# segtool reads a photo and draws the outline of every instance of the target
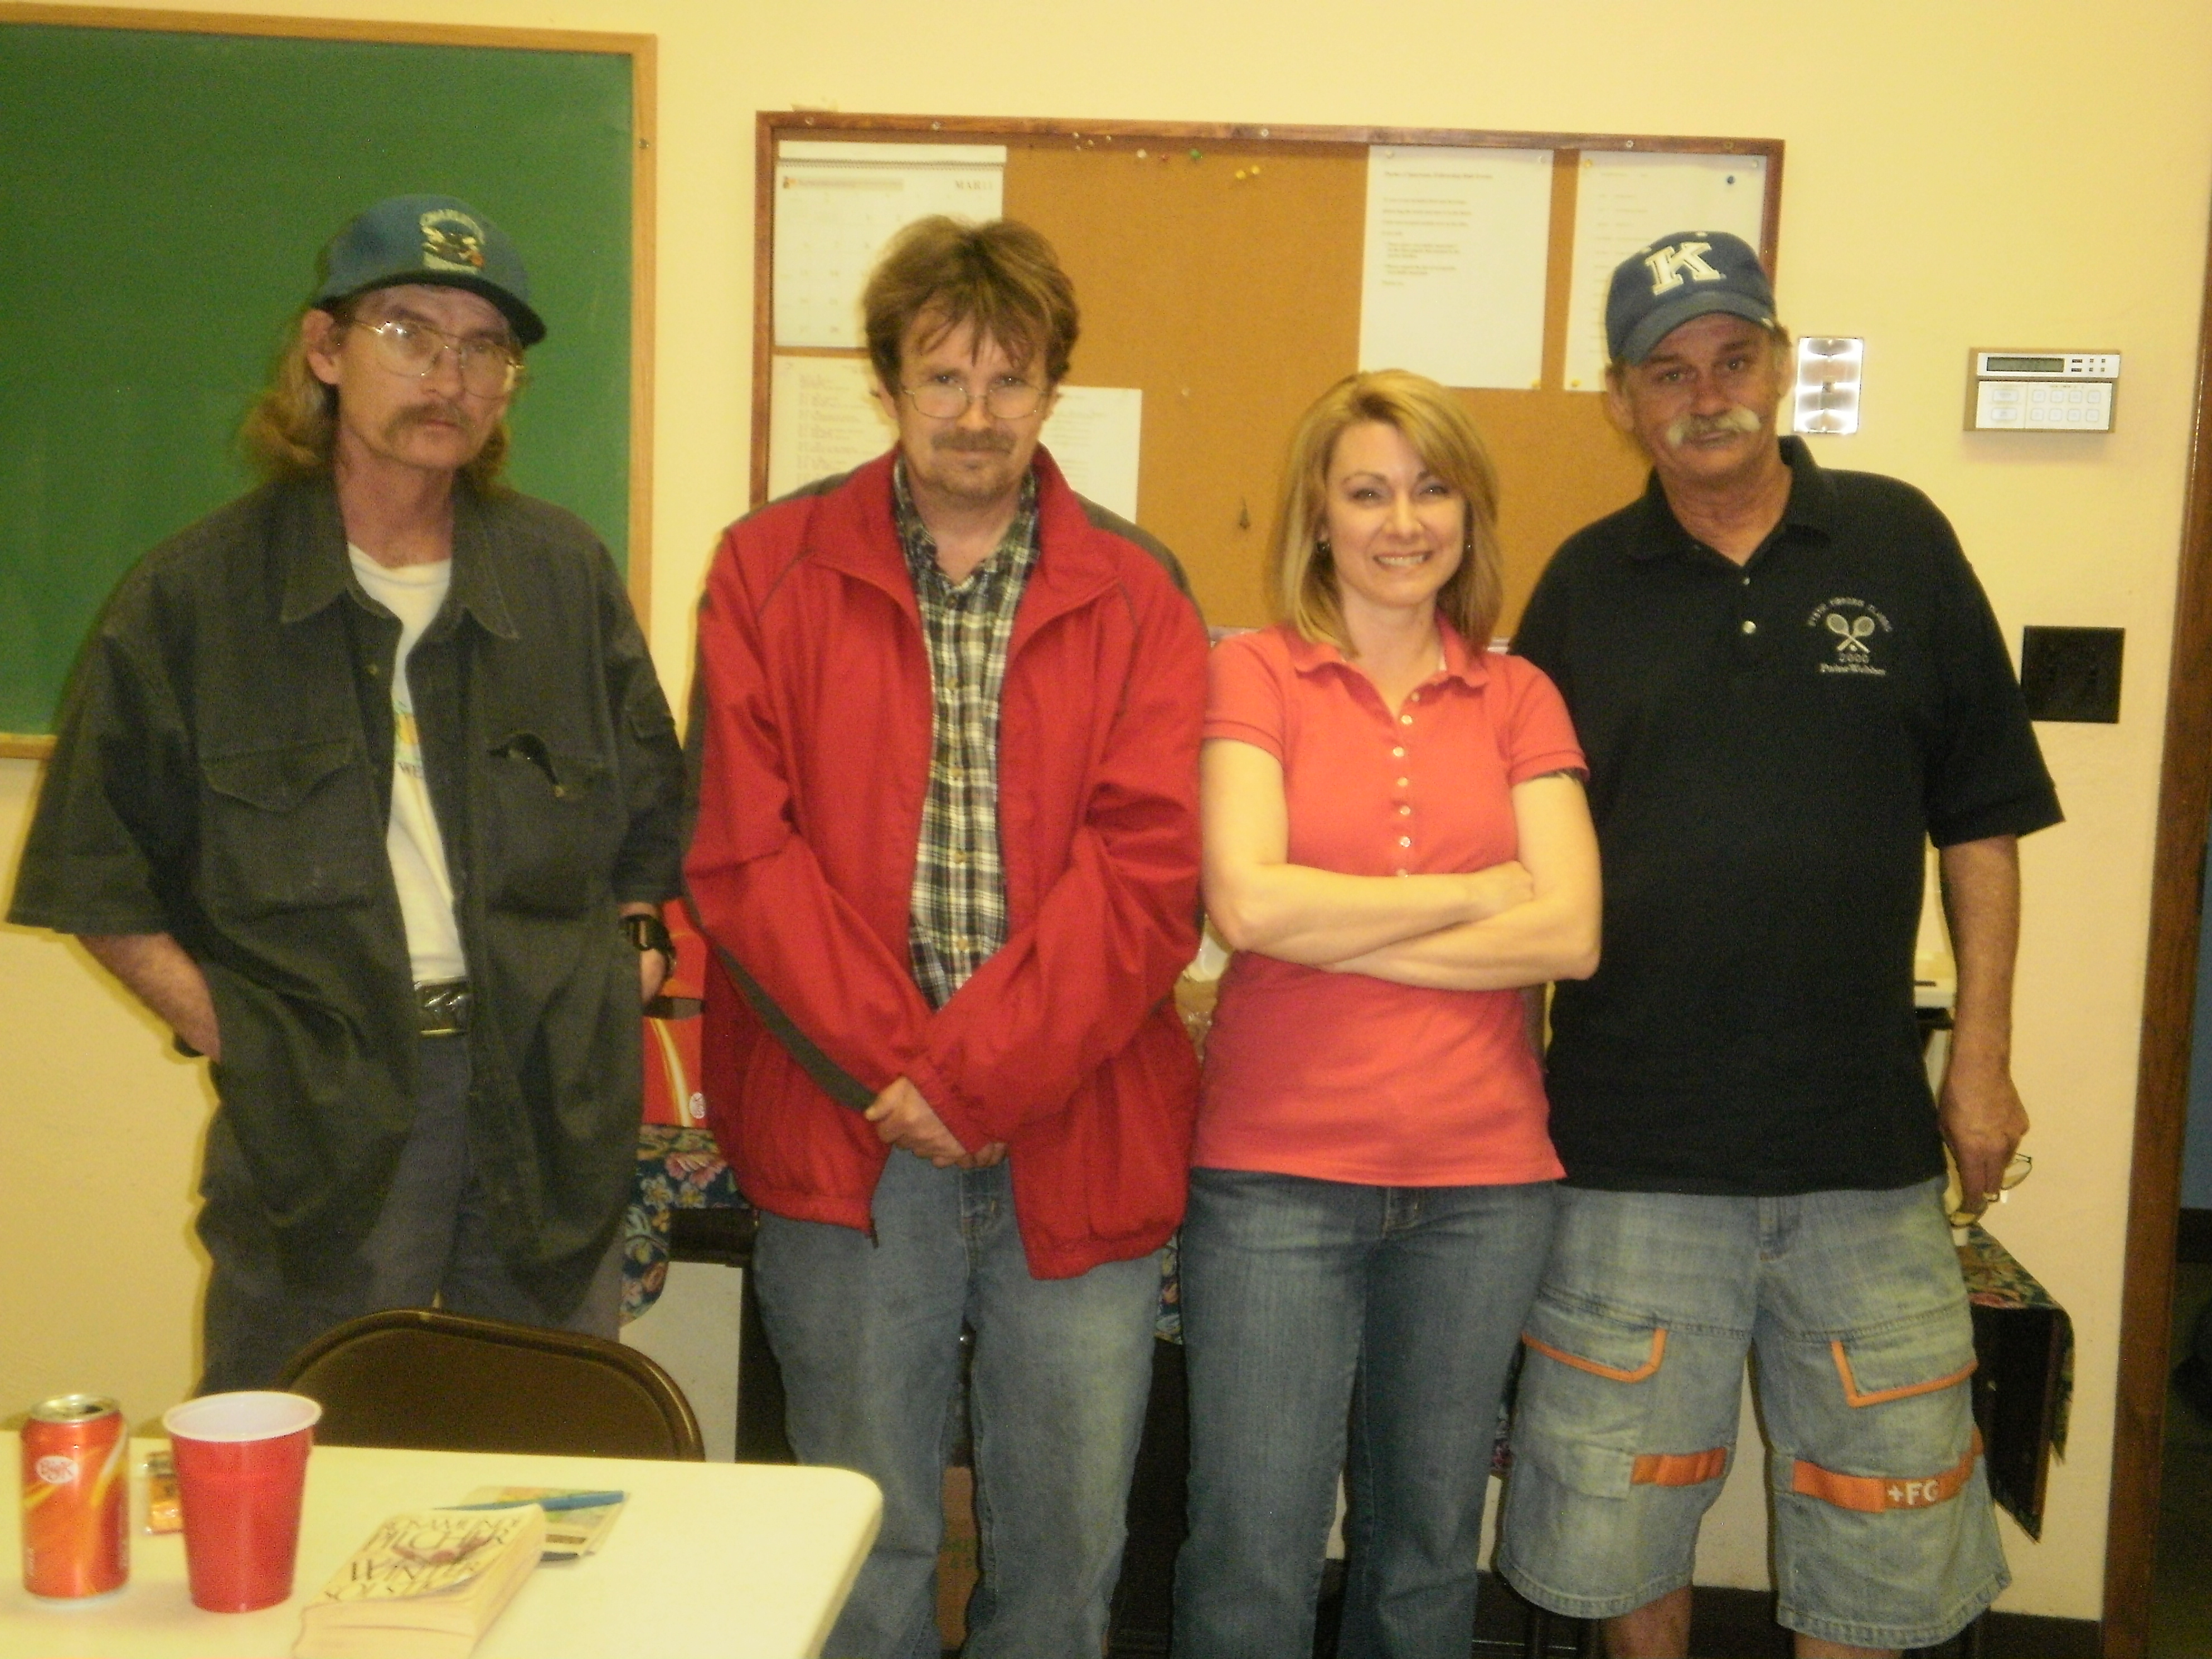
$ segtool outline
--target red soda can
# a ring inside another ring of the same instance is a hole
[[[128,1578],[128,1438],[118,1404],[112,1399],[72,1394],[47,1400],[34,1409],[21,1434],[23,1573],[26,1589],[33,1595],[58,1599],[95,1596],[118,1589]]]

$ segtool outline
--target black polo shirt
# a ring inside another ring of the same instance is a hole
[[[1553,1133],[1572,1184],[1620,1189],[1752,1194],[1899,1187],[1941,1172],[1941,1150],[1913,1016],[1913,963],[1928,836],[1939,846],[2045,828],[2062,817],[1993,615],[1946,519],[1917,489],[1876,474],[1823,471],[1797,439],[1782,440],[1793,484],[1784,520],[1743,567],[1692,539],[1673,516],[1655,474],[1641,500],[1571,537],[1548,564],[1524,616],[1514,648],[1547,671],[1565,695],[1587,757],[1605,884],[1602,963],[1592,980],[1559,987],[1547,1066]]]

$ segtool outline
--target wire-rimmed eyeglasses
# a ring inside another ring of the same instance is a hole
[[[900,389],[921,414],[933,419],[957,419],[979,398],[990,417],[1000,420],[1019,420],[1035,413],[1045,396],[1046,387],[1018,377],[1003,376],[992,380],[980,393],[971,390],[957,374],[942,373],[914,385],[903,386]]]
[[[390,371],[416,378],[426,378],[434,372],[446,352],[452,351],[459,366],[463,388],[478,397],[495,397],[512,391],[521,375],[522,362],[515,349],[505,341],[477,336],[457,337],[427,324],[402,318],[392,318],[364,327],[374,339],[379,362]]]
[[[2033,1158],[2027,1153],[2016,1153],[2006,1165],[2001,1177],[1997,1192],[1980,1195],[1984,1207],[1987,1204],[2004,1202],[2005,1195],[2025,1182],[2033,1171]],[[1972,1210],[1963,1208],[1953,1210],[1948,1218],[1954,1227],[1964,1227],[1978,1219],[1982,1212],[1981,1207]]]

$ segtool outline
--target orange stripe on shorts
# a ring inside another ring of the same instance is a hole
[[[1865,1393],[1859,1391],[1843,1340],[1832,1340],[1832,1353],[1848,1404],[1854,1407],[1863,1407],[1939,1391],[1965,1381],[1977,1369],[1978,1360],[1970,1360],[1965,1367],[1949,1375],[1925,1382]]]
[[[1719,1447],[1692,1454],[1644,1454],[1637,1456],[1632,1468],[1632,1484],[1668,1486],[1691,1486],[1718,1479],[1726,1472],[1728,1449]]]
[[[1667,1334],[1665,1328],[1654,1329],[1649,1356],[1644,1364],[1632,1370],[1612,1367],[1570,1353],[1544,1342],[1524,1332],[1521,1340],[1529,1348],[1567,1365],[1617,1382],[1634,1383],[1647,1380],[1659,1370],[1665,1350]]]
[[[1794,1465],[1792,1491],[1844,1509],[1873,1513],[1930,1507],[1956,1496],[1966,1485],[1983,1448],[1978,1430],[1974,1431],[1966,1456],[1954,1468],[1932,1478],[1905,1479],[1894,1477],[1844,1475],[1800,1458]]]

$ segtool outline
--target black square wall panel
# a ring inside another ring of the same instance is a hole
[[[2033,720],[2111,723],[2118,722],[2124,629],[2114,628],[2028,626],[2024,629],[2020,670],[2021,686],[2029,715]]]

